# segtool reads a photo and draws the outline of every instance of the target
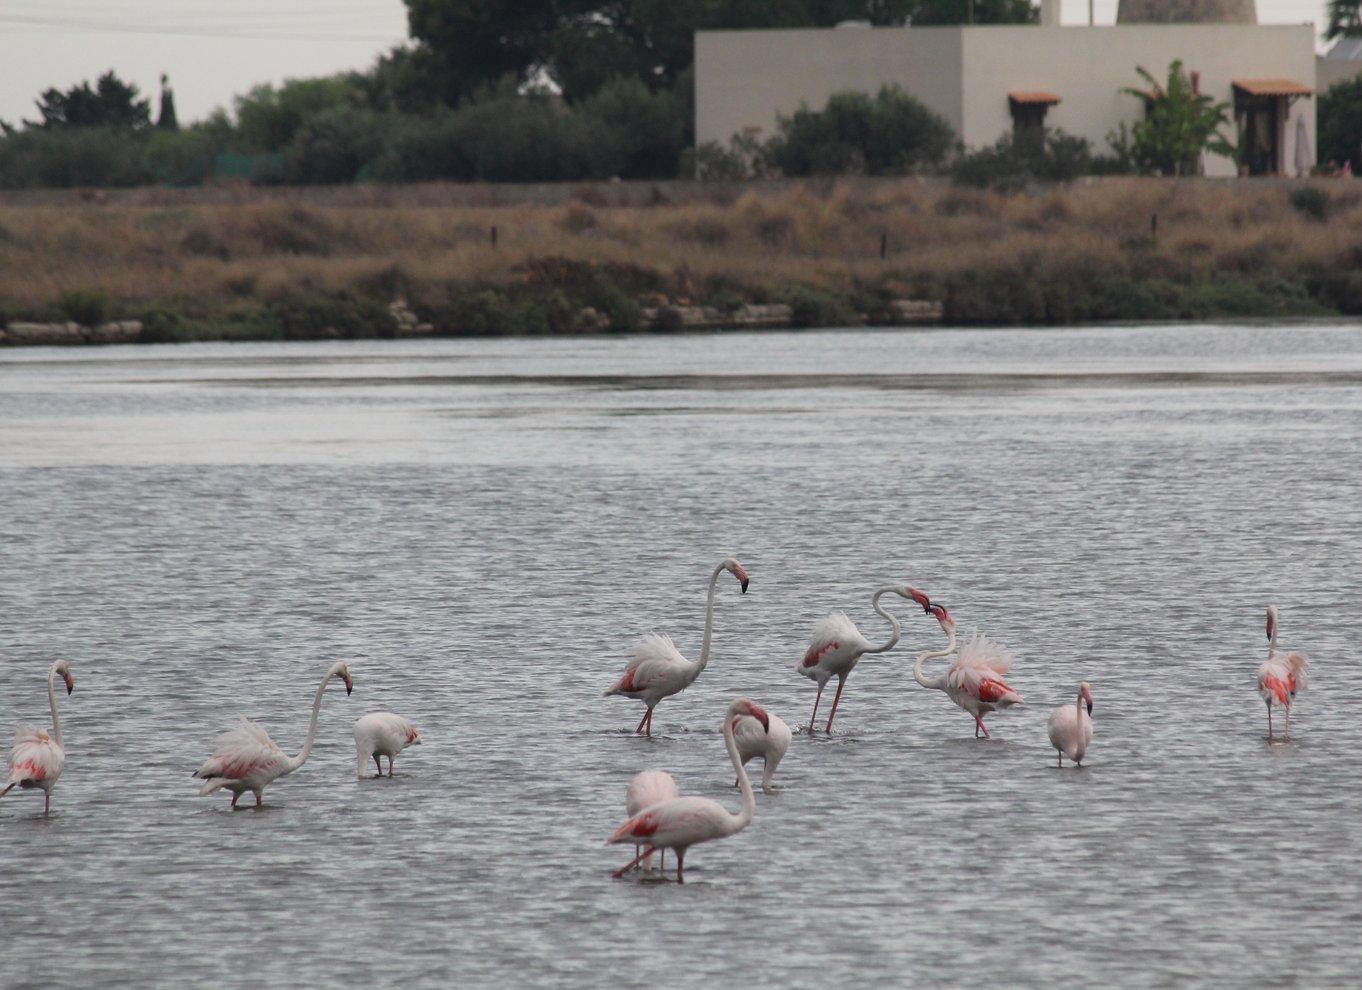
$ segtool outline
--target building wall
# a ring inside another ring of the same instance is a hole
[[[1062,27],[1012,26],[699,32],[696,37],[696,140],[726,143],[731,135],[753,127],[762,139],[774,133],[777,114],[790,114],[802,104],[820,108],[833,91],[852,89],[875,91],[885,82],[897,83],[943,116],[971,149],[990,145],[1013,128],[1006,94],[1013,90],[1044,90],[1062,98],[1047,114],[1046,125],[1089,140],[1097,152],[1108,151],[1106,137],[1122,123],[1131,126],[1144,115],[1143,101],[1120,90],[1146,87],[1135,68],[1142,65],[1162,84],[1172,61],[1180,57],[1187,71],[1199,71],[1202,92],[1233,105],[1232,79],[1284,78],[1313,86],[1317,69],[1312,25],[1138,25]],[[1283,125],[1285,163],[1293,161],[1296,118],[1303,114],[1312,146],[1315,130],[1313,99],[1297,99]],[[1209,157],[1208,175],[1234,175],[1236,166],[1227,159]]]

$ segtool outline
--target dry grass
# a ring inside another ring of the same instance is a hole
[[[755,298],[793,284],[846,292],[873,286],[889,292],[930,294],[936,286],[980,272],[1020,273],[1041,280],[1065,276],[1196,277],[1225,272],[1256,276],[1353,271],[1362,261],[1362,191],[1337,180],[1312,180],[1329,198],[1323,222],[1293,207],[1290,196],[1306,183],[1287,180],[1210,181],[1112,178],[1012,195],[958,188],[938,180],[822,180],[748,185],[657,184],[543,187],[384,187],[299,191],[233,189],[194,191],[149,190],[88,195],[12,194],[0,199],[0,301],[13,309],[42,306],[63,292],[96,291],[127,304],[190,299],[210,311],[297,294],[403,294],[413,300],[442,300],[454,284],[520,282],[530,261],[547,257],[646,269],[679,302],[711,282],[738,287]]]

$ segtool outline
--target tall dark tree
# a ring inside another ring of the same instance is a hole
[[[161,84],[159,113],[154,126],[161,130],[178,131],[179,127],[175,107],[173,90],[170,88],[167,75],[163,73],[160,80]]]
[[[126,130],[140,130],[150,126],[150,100],[140,99],[137,86],[122,82],[111,69],[99,78],[93,91],[87,81],[63,93],[55,88],[45,91],[36,103],[43,119],[39,122],[25,121],[28,126],[49,129],[76,127],[104,127]]]
[[[1327,6],[1329,21],[1324,37],[1330,40],[1341,37],[1352,37],[1362,35],[1362,0],[1330,0]]]

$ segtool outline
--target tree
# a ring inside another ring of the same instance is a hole
[[[1354,78],[1336,83],[1320,95],[1317,109],[1318,137],[1317,159],[1322,162],[1334,161],[1340,165],[1345,161],[1351,161],[1353,175],[1362,175],[1362,78]]]
[[[163,73],[161,77],[161,88],[159,113],[155,125],[159,130],[177,131],[179,127],[175,108],[173,90],[170,88],[167,75]]]
[[[1362,35],[1362,0],[1331,0],[1327,5],[1329,20],[1325,34],[1325,38],[1330,40],[1341,37],[1352,37]]]
[[[778,132],[764,148],[764,161],[787,176],[854,173],[873,175],[903,174],[940,163],[953,146],[954,134],[946,120],[896,85],[886,85],[873,97],[861,92],[846,91],[832,94],[822,112],[811,111],[805,106],[790,116],[777,117]]]
[[[1038,8],[1028,0],[919,0],[911,16],[911,23],[916,26],[930,26],[972,24],[1020,24],[1037,23],[1039,19]]]
[[[1160,85],[1146,69],[1137,66],[1137,71],[1148,85],[1148,89],[1126,88],[1122,93],[1139,97],[1146,102],[1146,116],[1127,132],[1123,123],[1117,133],[1108,136],[1108,141],[1119,159],[1140,173],[1170,175],[1195,174],[1202,151],[1233,158],[1236,153],[1235,145],[1218,131],[1230,123],[1228,102],[1217,103],[1209,96],[1195,91],[1179,59],[1170,64],[1166,85]]]
[[[58,129],[72,127],[106,127],[125,130],[140,130],[150,126],[150,102],[146,99],[139,99],[138,87],[122,82],[111,69],[99,78],[93,91],[87,81],[63,93],[55,88],[45,91],[36,104],[42,116],[41,122],[24,121],[27,126],[46,129]]]

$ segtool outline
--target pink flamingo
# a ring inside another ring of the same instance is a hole
[[[422,740],[418,728],[408,720],[391,712],[375,712],[367,714],[356,721],[353,728],[357,757],[357,778],[364,778],[368,762],[371,757],[377,768],[377,776],[383,776],[381,757],[388,756],[388,777],[393,778],[393,758],[408,746],[420,744]]]
[[[47,680],[48,695],[53,726],[51,733],[22,724],[17,728],[14,745],[9,756],[8,784],[0,793],[1,798],[17,785],[22,789],[41,788],[44,792],[44,816],[49,813],[51,791],[64,768],[64,746],[55,693],[55,679],[58,674],[63,678],[68,696],[75,686],[68,662],[63,659],[55,662],[50,669]]]
[[[1268,605],[1266,613],[1266,634],[1269,640],[1268,658],[1258,668],[1257,688],[1267,707],[1269,726],[1269,740],[1273,739],[1272,711],[1274,704],[1283,707],[1286,712],[1286,724],[1282,740],[1289,740],[1289,727],[1291,707],[1296,693],[1307,686],[1306,668],[1308,661],[1304,654],[1279,652],[1277,648],[1278,616],[1276,605]]]
[[[1012,657],[1008,651],[984,636],[977,634],[962,646],[957,657],[943,673],[933,678],[923,676],[924,661],[949,656],[956,648],[955,623],[944,606],[934,603],[928,606],[949,638],[946,648],[921,654],[913,666],[914,679],[925,687],[944,690],[949,698],[975,718],[975,738],[982,732],[987,739],[990,735],[982,720],[985,714],[1023,703],[1023,699],[1002,678],[1010,669]]]
[[[677,881],[683,882],[684,857],[688,848],[695,844],[736,834],[749,824],[755,812],[755,799],[751,784],[742,763],[734,736],[733,722],[737,717],[751,715],[764,724],[769,724],[769,716],[759,706],[745,698],[739,698],[730,705],[722,724],[724,740],[731,761],[737,773],[742,795],[742,810],[735,815],[717,801],[697,796],[674,797],[656,804],[629,818],[607,839],[607,844],[629,842],[644,848],[631,862],[613,874],[617,879],[638,864],[651,852],[668,848],[675,849],[677,857]]]
[[[620,695],[641,700],[646,704],[646,711],[636,730],[636,734],[645,732],[650,738],[653,710],[661,699],[680,692],[696,680],[709,662],[716,584],[720,574],[728,570],[739,580],[744,595],[749,585],[749,577],[741,565],[732,558],[723,561],[716,567],[709,582],[706,618],[701,651],[698,661],[690,662],[678,651],[669,636],[652,633],[646,634],[636,646],[634,655],[622,677],[611,687],[603,692],[603,696]]]
[[[1089,683],[1083,682],[1078,685],[1077,697],[1074,706],[1064,705],[1053,709],[1049,717],[1048,726],[1049,739],[1058,751],[1058,766],[1062,768],[1064,755],[1068,755],[1075,765],[1080,765],[1093,733],[1091,716],[1093,701]],[[1086,701],[1086,713],[1083,707]]]
[[[776,715],[768,713],[768,720],[765,724],[755,716],[743,715],[733,719],[733,732],[743,766],[759,755],[763,760],[762,788],[764,793],[772,793],[774,789],[772,782],[775,771],[788,750],[793,735],[788,725]],[[739,784],[735,779],[735,787]]]
[[[264,788],[273,781],[298,769],[308,758],[315,738],[322,696],[332,676],[344,682],[348,696],[354,687],[346,663],[338,662],[330,667],[322,679],[314,700],[309,729],[303,749],[297,756],[290,757],[273,741],[263,727],[242,717],[238,726],[224,733],[218,738],[214,753],[192,776],[206,780],[199,793],[204,796],[224,787],[233,792],[231,805],[234,809],[241,794],[248,790],[254,792],[258,808],[262,803]]]
[[[669,773],[659,770],[647,770],[636,774],[629,784],[626,794],[626,814],[632,818],[647,808],[662,801],[678,797],[679,793],[674,779]],[[642,861],[642,868],[646,871],[651,871],[651,854],[645,854]],[[665,850],[660,853],[660,865],[665,866]],[[636,853],[642,852],[641,846],[636,845]]]
[[[891,624],[892,630],[890,638],[880,646],[872,646],[843,612],[832,613],[820,621],[814,629],[810,646],[796,667],[796,671],[816,681],[818,689],[808,731],[813,734],[819,704],[824,687],[833,674],[838,677],[839,683],[826,727],[829,735],[846,678],[864,654],[887,652],[897,644],[901,632],[898,619],[880,606],[880,597],[891,592],[921,605],[926,613],[931,610],[927,595],[910,587],[886,586],[875,591],[872,598],[872,608]]]

